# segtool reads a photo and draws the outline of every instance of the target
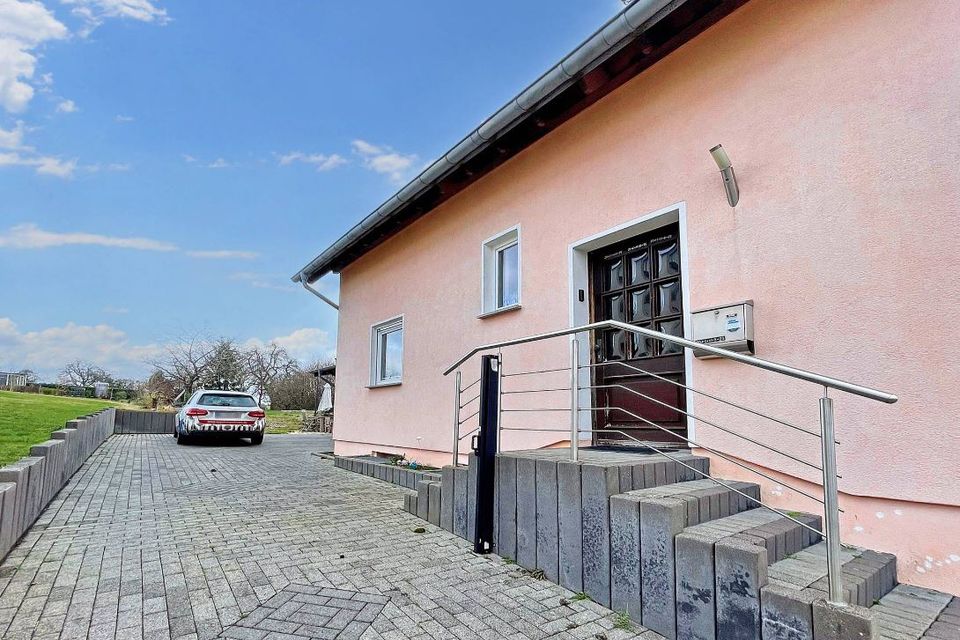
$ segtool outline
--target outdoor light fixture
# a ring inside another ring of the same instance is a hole
[[[718,166],[722,175],[729,205],[733,208],[738,203],[739,197],[739,191],[733,167],[727,154],[722,145],[717,145],[710,149],[710,153]]]

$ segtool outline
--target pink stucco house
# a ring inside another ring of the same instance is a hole
[[[340,273],[336,454],[403,453],[426,463],[449,464],[453,447],[454,380],[443,371],[476,346],[612,319],[694,340],[749,337],[746,354],[896,394],[895,405],[834,392],[843,541],[898,554],[900,580],[960,593],[960,368],[956,352],[956,318],[960,312],[958,229],[960,206],[960,3],[904,0],[850,1],[698,0],[640,2],[631,5],[294,276],[306,286],[329,273]],[[724,477],[757,480],[733,461],[764,471],[763,500],[793,509],[801,496],[784,485],[819,490],[819,474],[802,464],[713,425],[718,425],[801,459],[820,460],[817,440],[781,422],[818,430],[820,386],[730,361],[697,357],[691,350],[618,330],[579,335],[581,444],[624,444],[619,430],[663,447],[687,437]],[[505,390],[560,389],[555,395],[510,396],[511,409],[558,409],[557,414],[514,411],[502,415],[503,432],[503,450],[568,445],[569,397],[571,349],[568,337],[502,349],[503,374],[546,371],[536,382],[504,377]],[[721,143],[734,167],[738,199],[729,196],[710,150]],[[464,362],[462,387],[478,378],[477,358]],[[611,380],[636,385],[645,400],[620,393]],[[728,399],[780,422],[716,402],[711,396]],[[611,404],[627,406],[631,414],[608,411]]]

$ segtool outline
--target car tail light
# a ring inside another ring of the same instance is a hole
[[[204,409],[196,408],[189,408],[186,412],[186,416],[201,416],[208,415],[208,411]]]
[[[253,410],[248,413],[249,416],[253,418],[265,418],[265,412],[262,410]]]

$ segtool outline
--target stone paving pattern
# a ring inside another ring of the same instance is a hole
[[[636,627],[629,631],[616,627],[615,613],[493,556],[476,556],[468,543],[401,510],[405,490],[334,467],[332,462],[316,456],[316,435],[268,435],[261,446],[224,443],[179,447],[169,435],[115,435],[97,449],[0,566],[0,637],[6,639],[203,639],[219,637],[254,640],[310,637],[409,638],[645,638],[660,637]],[[374,616],[369,603],[383,608]]]

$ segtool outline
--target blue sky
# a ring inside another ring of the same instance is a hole
[[[0,0],[0,369],[34,368],[50,378],[70,359],[85,358],[125,376],[143,376],[147,360],[180,334],[197,332],[231,337],[241,342],[277,340],[305,361],[335,351],[336,315],[329,307],[289,282],[288,277],[623,6],[615,0],[576,2],[383,2],[181,0]],[[326,277],[321,288],[336,298],[336,277]]]

